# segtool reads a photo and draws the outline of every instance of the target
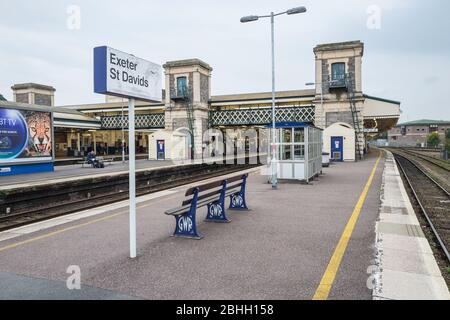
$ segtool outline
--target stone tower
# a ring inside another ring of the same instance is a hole
[[[189,60],[169,61],[164,65],[166,94],[165,99],[165,129],[173,131],[179,129],[186,129],[193,132],[193,154],[196,159],[202,156],[203,133],[208,129],[209,105],[209,101],[211,97],[211,76],[212,68],[206,63],[198,59],[187,59]]]
[[[34,83],[27,83],[23,84],[16,84],[10,88],[13,90],[14,102],[29,104],[32,104],[48,106],[54,106],[54,94],[56,90],[53,87]]]
[[[316,126],[320,127],[325,129],[335,123],[342,122],[349,124],[355,129],[359,146],[358,150],[361,154],[365,146],[363,112],[364,99],[362,88],[362,59],[364,52],[364,44],[360,41],[347,42],[317,45],[314,49],[315,58],[316,82],[316,95],[315,99],[316,111]],[[354,100],[355,112],[352,116],[351,100]],[[353,119],[357,119],[355,124]]]

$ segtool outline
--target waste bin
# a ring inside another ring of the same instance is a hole
[[[325,167],[329,167],[330,163],[330,153],[324,152],[322,154],[322,166]]]

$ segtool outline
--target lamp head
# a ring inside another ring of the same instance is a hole
[[[290,15],[302,13],[305,13],[307,11],[306,7],[302,6],[294,8],[293,8],[287,11],[287,14]]]
[[[245,23],[249,22],[256,21],[260,18],[259,17],[255,15],[250,15],[252,16],[246,16],[241,18],[240,21],[241,23]]]

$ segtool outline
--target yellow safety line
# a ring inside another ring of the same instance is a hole
[[[382,156],[381,150],[379,156],[373,168],[370,176],[362,192],[351,216],[346,226],[338,244],[330,261],[319,285],[312,300],[327,300],[344,255],[358,219],[370,188],[372,184],[377,168]]]

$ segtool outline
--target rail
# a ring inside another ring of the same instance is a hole
[[[448,228],[450,217],[449,213],[450,193],[423,170],[410,160],[404,156],[394,153],[394,156],[398,165],[414,195],[414,196],[438,243],[446,257],[448,262],[450,262],[450,256],[448,248],[449,236]],[[442,205],[442,203],[447,203],[447,205]]]
[[[128,173],[114,176],[109,176],[58,183],[52,186],[35,186],[27,188],[0,191],[0,231],[6,230],[36,222],[120,201],[128,199]],[[164,168],[150,171],[138,172],[136,176],[136,187],[138,196],[152,193],[218,176],[240,171],[251,168],[258,165],[215,165],[198,164],[194,165],[183,166],[183,168],[175,167]]]

